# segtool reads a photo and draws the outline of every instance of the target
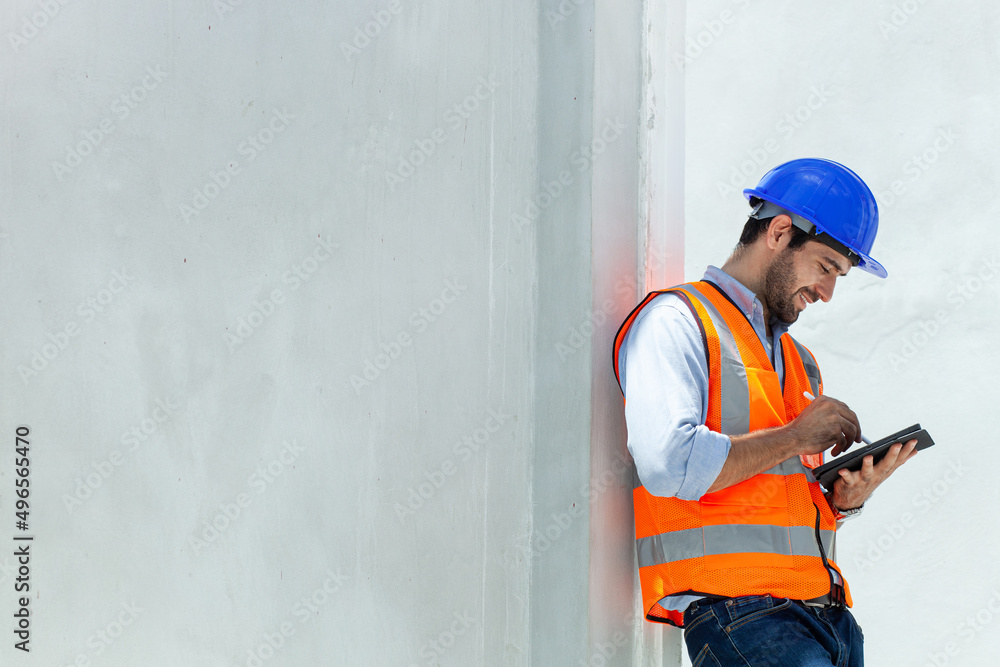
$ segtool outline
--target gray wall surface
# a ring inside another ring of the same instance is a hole
[[[650,133],[666,121],[648,117],[647,7],[564,0],[536,3],[183,1],[152,5],[16,1],[0,11],[4,159],[0,168],[0,278],[4,285],[1,423],[11,446],[19,424],[28,427],[30,506],[26,530],[14,526],[15,450],[0,452],[0,611],[10,620],[19,608],[14,536],[30,536],[30,659],[7,633],[0,662],[70,665],[362,665],[675,664],[676,636],[638,621],[631,519],[631,475],[609,349],[617,325],[644,291],[649,244],[649,178],[667,180],[650,156]]]

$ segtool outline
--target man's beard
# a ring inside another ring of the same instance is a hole
[[[760,295],[770,314],[786,324],[794,323],[797,319],[800,311],[795,307],[799,292],[804,291],[813,301],[818,300],[818,295],[812,290],[805,288],[795,291],[795,272],[793,262],[794,249],[784,248],[767,269],[764,282],[763,294]]]

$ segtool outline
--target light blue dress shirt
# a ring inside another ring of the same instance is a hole
[[[655,298],[644,308],[628,331],[619,353],[619,374],[624,394],[629,450],[634,459],[640,481],[652,495],[697,500],[706,493],[721,471],[731,447],[730,437],[710,430],[705,425],[708,397],[708,369],[704,345],[697,320],[686,304],[674,294],[664,294]],[[779,338],[788,330],[788,325],[772,317],[770,341],[766,334],[762,305],[753,292],[717,267],[709,266],[703,278],[719,286],[746,315],[764,346],[783,386],[784,374]]]

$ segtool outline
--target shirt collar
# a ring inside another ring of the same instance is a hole
[[[711,281],[720,287],[742,311],[751,323],[759,325],[763,331],[763,307],[755,293],[731,276],[717,267],[710,265],[703,276],[703,280]],[[773,337],[778,338],[787,331],[790,325],[772,316],[770,323]]]

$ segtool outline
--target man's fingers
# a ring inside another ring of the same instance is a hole
[[[884,469],[886,476],[891,473],[915,454],[916,448],[917,440],[913,440],[907,441],[905,445],[901,443],[894,443],[889,449],[880,466]]]
[[[850,425],[850,427],[842,427],[843,432],[848,435],[852,442],[860,442],[859,438],[861,431],[860,423],[855,412],[848,407],[845,403],[836,399],[829,398],[829,400],[836,415],[845,423]]]
[[[909,441],[898,451],[894,468],[897,468],[914,456],[917,452],[916,448],[917,440],[914,439]]]
[[[843,451],[847,450],[849,441],[843,432],[838,432],[835,438],[836,443],[836,447]]]
[[[894,468],[899,457],[899,453],[904,446],[900,443],[896,443],[891,445],[880,464],[880,467],[889,472]]]
[[[844,415],[840,415],[839,426],[841,430],[844,441],[844,449],[846,450],[850,445],[858,441],[858,437],[860,434],[860,430],[858,426]]]
[[[854,442],[861,442],[861,433],[862,433],[859,420],[856,414],[845,405],[846,414],[844,416],[851,424],[854,430],[852,440]]]
[[[862,481],[866,483],[870,481],[874,475],[874,458],[871,454],[864,457],[862,467],[860,472]]]

